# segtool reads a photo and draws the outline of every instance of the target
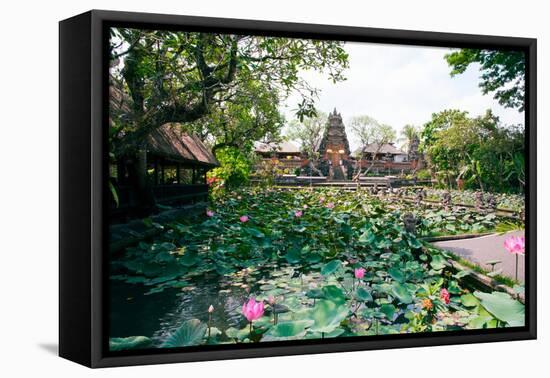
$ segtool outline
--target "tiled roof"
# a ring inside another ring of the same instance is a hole
[[[214,166],[220,165],[212,153],[196,135],[184,133],[179,124],[166,124],[154,130],[148,137],[148,148],[149,152],[172,159],[176,161],[185,162],[197,162],[205,165]]]

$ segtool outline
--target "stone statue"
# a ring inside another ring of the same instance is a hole
[[[373,195],[377,195],[379,191],[378,186],[378,185],[376,182],[373,187],[371,189],[371,194]]]
[[[406,231],[412,234],[416,234],[416,228],[418,220],[416,218],[413,213],[406,213],[403,217],[404,226]]]
[[[420,188],[416,193],[415,200],[416,205],[420,207],[421,205],[422,207],[422,202],[425,198],[425,193],[424,189]]]
[[[494,195],[490,193],[489,192],[486,196],[485,200],[485,204],[488,211],[493,212],[495,212],[497,208],[497,203],[496,199]]]
[[[444,192],[442,196],[442,200],[441,202],[445,209],[445,210],[449,210],[452,206],[452,199],[451,194],[448,190]]]
[[[411,161],[415,161],[419,159],[419,155],[418,150],[420,141],[418,135],[415,134],[413,138],[410,140],[408,150],[408,160]]]
[[[476,191],[475,194],[475,207],[476,211],[480,212],[484,212],[483,193],[479,191]]]

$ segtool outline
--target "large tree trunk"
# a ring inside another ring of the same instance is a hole
[[[373,166],[374,166],[376,157],[379,153],[382,147],[382,143],[379,143],[377,149],[373,155],[373,158],[370,164],[364,172],[361,172],[361,166],[362,164],[360,162],[359,168],[359,172],[354,178],[354,180],[359,180],[359,179],[362,173],[363,174],[365,175],[369,173]],[[361,162],[363,159],[364,151],[364,147],[361,154],[362,155]]]
[[[134,178],[133,182],[136,192],[137,211],[139,215],[149,215],[153,210],[156,204],[152,186],[150,181],[147,176],[147,152],[145,146],[141,146],[138,150],[136,157],[135,162],[132,166],[132,171],[131,173]]]

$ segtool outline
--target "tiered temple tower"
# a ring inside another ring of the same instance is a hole
[[[331,167],[332,174],[330,178],[337,180],[345,178],[345,162],[349,160],[350,152],[349,144],[341,115],[334,108],[334,111],[328,115],[328,125],[318,150],[321,161],[326,161]]]

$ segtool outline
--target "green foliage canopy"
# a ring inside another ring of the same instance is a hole
[[[111,61],[110,77],[112,86],[120,92],[118,111],[112,111],[110,136],[113,142],[113,149],[118,154],[136,148],[152,130],[168,122],[182,124],[186,131],[194,132],[214,145],[229,146],[239,146],[242,142],[278,133],[283,123],[277,108],[281,100],[293,93],[298,93],[302,99],[297,105],[296,114],[300,120],[315,113],[313,104],[318,92],[299,76],[301,71],[312,70],[323,72],[334,82],[344,80],[343,72],[348,66],[348,56],[340,42],[274,37],[167,31],[148,31],[125,28],[112,28],[110,49]]]
[[[252,159],[241,149],[233,147],[223,147],[217,151],[217,156],[220,166],[212,170],[209,175],[223,180],[226,188],[233,188],[247,182],[249,177],[252,166]]]
[[[464,73],[471,64],[478,63],[481,67],[481,80],[479,85],[482,90],[483,94],[494,93],[494,98],[503,106],[512,108],[516,108],[520,111],[524,111],[525,83],[525,54],[520,51],[488,50],[475,49],[461,49],[444,56],[451,69],[451,75],[453,76]]]
[[[522,126],[502,126],[498,118],[489,110],[482,116],[470,118],[467,112],[452,109],[433,114],[431,120],[424,125],[421,133],[423,150],[433,171],[451,188],[455,179],[464,179],[466,183],[466,188],[477,188],[501,192],[522,192],[525,181],[525,175],[522,157],[524,153],[524,132]]]

